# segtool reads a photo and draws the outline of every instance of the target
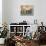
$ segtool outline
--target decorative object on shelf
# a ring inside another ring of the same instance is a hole
[[[24,19],[23,22],[20,22],[19,25],[27,25],[27,23]]]
[[[43,26],[43,22],[41,22],[42,27]]]
[[[33,8],[32,5],[21,5],[21,15],[25,15],[23,16],[28,15],[32,15]]]
[[[18,23],[12,23],[9,25],[18,25]]]
[[[37,19],[35,19],[34,22],[34,24],[37,24]]]

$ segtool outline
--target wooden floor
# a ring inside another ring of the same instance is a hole
[[[1,44],[0,46],[5,46]]]
[[[46,46],[46,44],[44,45],[39,45],[38,42],[36,42],[32,41],[32,46]]]
[[[39,45],[42,46],[46,46],[46,45]]]
[[[34,42],[32,46],[39,46],[38,44],[34,44]],[[46,45],[40,45],[41,46],[46,46]],[[0,45],[0,46],[4,46],[5,45]]]

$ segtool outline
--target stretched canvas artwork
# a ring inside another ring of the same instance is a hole
[[[21,15],[32,15],[33,9],[32,5],[21,5]]]

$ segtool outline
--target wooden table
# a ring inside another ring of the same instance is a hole
[[[20,41],[22,40],[17,40],[16,45],[17,46],[39,46],[39,45],[38,41],[32,40],[24,40]]]
[[[16,46],[31,46],[32,44],[31,40],[32,42],[32,40],[23,39],[21,40],[13,40],[16,41]]]

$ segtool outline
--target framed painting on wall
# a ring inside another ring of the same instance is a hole
[[[21,15],[25,15],[24,16],[28,15],[32,15],[33,11],[33,9],[32,5],[21,5]]]

